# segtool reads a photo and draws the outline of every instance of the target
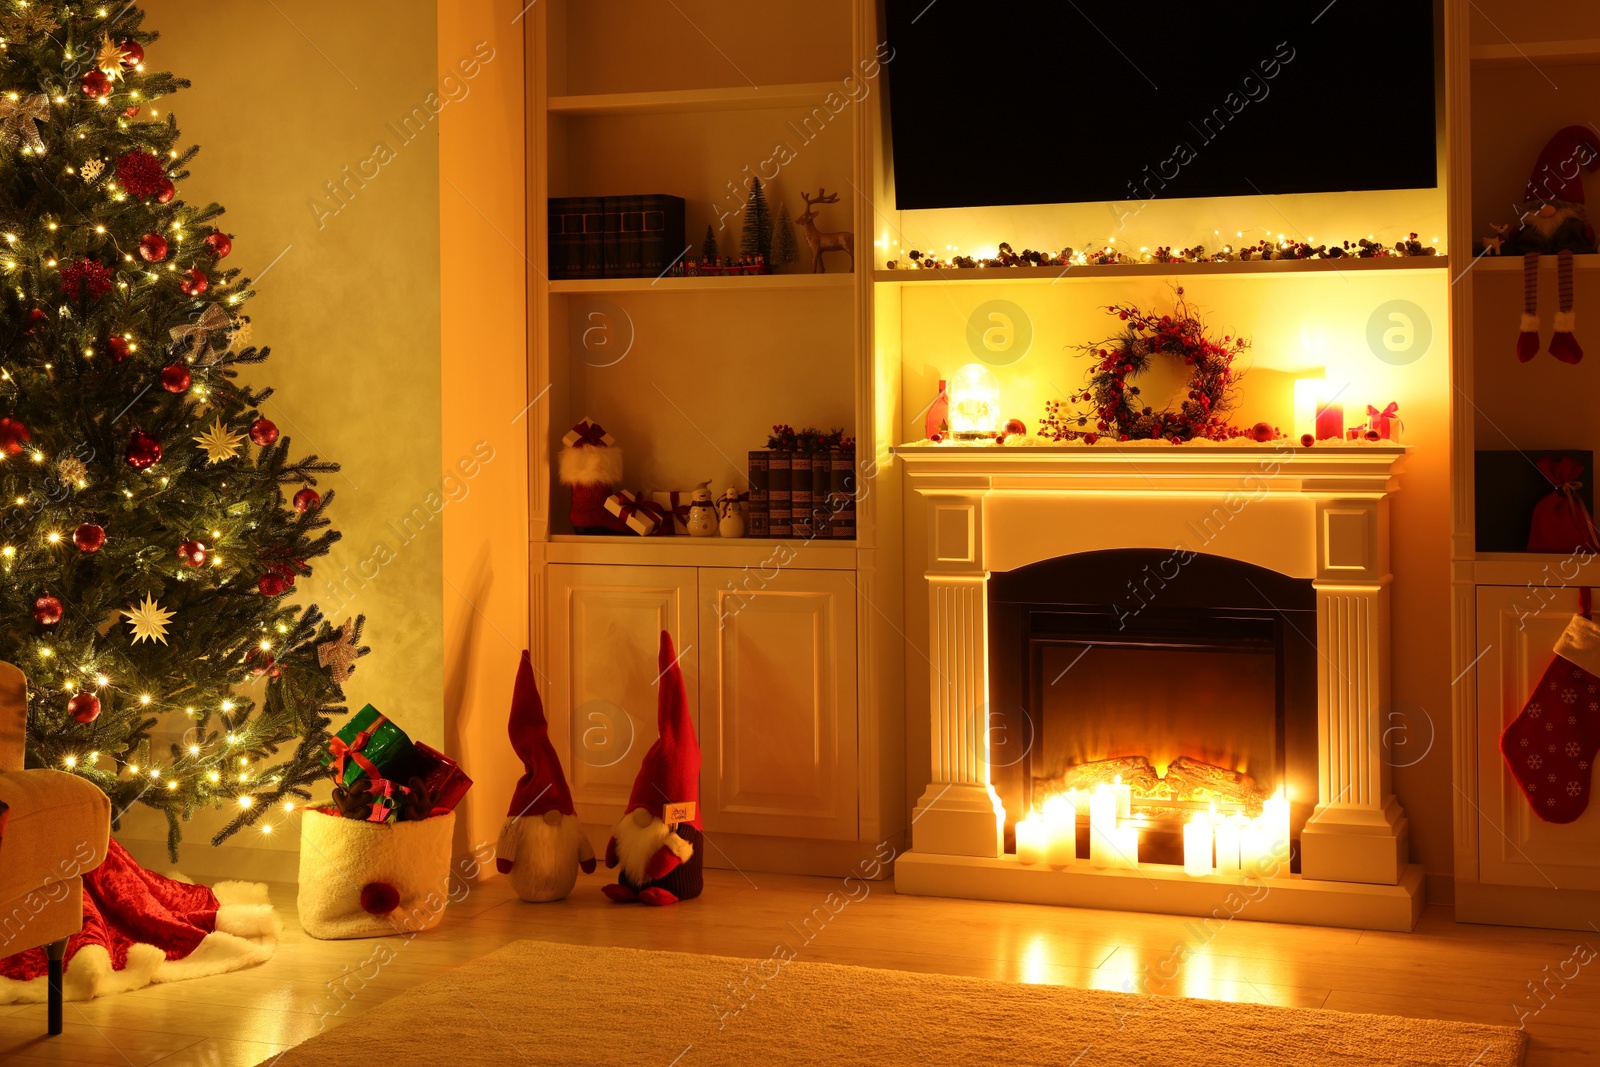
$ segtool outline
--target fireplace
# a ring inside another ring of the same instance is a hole
[[[895,865],[900,892],[1208,915],[1235,886],[1262,879],[1271,891],[1253,896],[1248,918],[1408,931],[1420,916],[1423,872],[1408,861],[1408,824],[1392,792],[1380,741],[1388,697],[1388,506],[1404,447],[1355,444],[1296,448],[1244,445],[1002,447],[921,443],[894,450],[923,504],[919,521],[927,542],[930,779],[915,809],[911,847]],[[1215,866],[1188,865],[1188,823],[1217,826]],[[1242,862],[1223,865],[1224,822],[1240,837]],[[1087,824],[1103,816],[1093,840],[1117,843],[1091,858]],[[1290,850],[1263,846],[1268,825]],[[1115,789],[1116,813],[1096,801]],[[1029,829],[1030,848],[1018,849],[1021,822]],[[1049,832],[1048,863],[1037,837]]]
[[[1041,810],[1049,796],[1071,788],[1088,789],[1113,774],[1132,784],[1134,813],[1145,830],[1139,853],[1152,862],[1181,864],[1182,823],[1196,807],[1260,814],[1262,801],[1272,795],[1305,798],[1290,820],[1295,832],[1304,822],[1316,793],[1316,610],[1312,583],[1221,557],[1197,554],[1178,565],[1171,553],[1127,548],[1060,557],[991,576],[989,584],[990,744],[991,781],[1007,814],[1006,848],[1014,853],[1014,824],[1021,813]]]

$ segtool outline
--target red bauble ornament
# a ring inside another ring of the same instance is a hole
[[[211,256],[215,259],[224,258],[231,253],[232,245],[231,236],[216,230],[205,237],[202,242]]]
[[[125,108],[123,114],[127,117],[135,117],[140,113],[140,108],[136,106],[130,106],[132,107]]]
[[[286,586],[284,581],[278,574],[269,573],[261,576],[258,582],[258,589],[263,596],[274,597],[281,595],[285,590]]]
[[[20,454],[31,437],[31,433],[26,425],[19,420],[10,417],[0,419],[0,450],[9,455],[15,455]]]
[[[164,389],[171,393],[180,394],[186,391],[190,386],[192,379],[190,372],[183,364],[175,363],[164,367],[160,373],[160,380]]]
[[[145,59],[145,52],[140,44],[130,39],[124,39],[117,44],[123,56],[121,64],[125,69],[133,69]]]
[[[163,178],[157,191],[155,197],[157,203],[163,205],[170,203],[174,198],[176,194],[176,190],[174,185],[169,179]]]
[[[1369,428],[1364,433],[1365,440],[1369,442],[1376,442],[1382,439],[1381,433],[1377,430]]]
[[[936,444],[943,441],[944,435],[942,432],[936,431],[929,435],[929,441]]]
[[[1027,431],[1025,424],[1021,419],[1010,419],[1005,424],[1004,429],[1004,433],[1009,436],[1025,436]]]
[[[81,83],[81,91],[88,97],[92,99],[99,99],[109,96],[113,88],[111,80],[106,74],[97,69],[92,69],[83,76]]]
[[[1094,446],[1099,438],[1096,433],[1091,432],[1084,435],[1083,439],[1086,445]]]
[[[198,568],[205,565],[207,558],[207,550],[203,543],[195,540],[185,540],[177,547],[177,559],[191,567]]]
[[[49,595],[44,595],[36,599],[32,612],[34,619],[43,626],[52,626],[59,622],[62,617],[63,609],[61,601],[56,597]]]
[[[179,288],[182,292],[192,296],[204,293],[209,288],[209,281],[205,273],[197,269],[190,269],[181,276]]]
[[[78,526],[73,533],[73,542],[80,551],[91,554],[97,552],[103,545],[106,539],[105,529],[97,525],[89,523],[85,523]]]
[[[67,710],[76,721],[82,724],[89,724],[97,719],[101,711],[100,701],[94,694],[87,692],[81,692],[72,697],[67,704]]]
[[[126,462],[135,469],[144,470],[159,462],[162,457],[162,446],[156,439],[140,430],[135,429],[130,437],[125,453]]]
[[[49,315],[40,308],[35,308],[30,311],[28,316],[29,326],[26,332],[29,335],[33,335],[38,326],[48,321]]]
[[[263,447],[274,443],[279,435],[278,429],[273,422],[263,417],[253,421],[249,431],[249,436],[254,443]]]
[[[1316,440],[1313,434],[1309,433],[1301,434],[1300,441],[1303,447],[1309,448],[1315,446]]]
[[[303,513],[314,510],[320,506],[321,500],[320,495],[313,489],[308,487],[300,490],[292,498],[293,509],[298,513]]]
[[[113,362],[119,364],[129,357],[132,348],[126,338],[116,335],[112,335],[105,341],[105,347]]]
[[[162,262],[167,256],[169,249],[169,243],[164,237],[155,233],[145,234],[139,245],[139,253],[146,262]]]
[[[1252,439],[1258,442],[1267,442],[1273,439],[1275,432],[1274,428],[1267,422],[1263,421],[1257,423],[1251,428],[1250,435]]]
[[[155,195],[162,189],[162,184],[167,178],[162,162],[155,154],[135,149],[118,157],[116,167],[117,180],[126,191],[136,197],[142,199]]]
[[[246,653],[245,663],[250,666],[251,673],[256,676],[269,675],[273,677],[281,676],[281,670],[276,666],[275,658],[270,652],[258,647],[253,647]]]

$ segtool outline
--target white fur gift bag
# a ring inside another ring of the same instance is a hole
[[[439,814],[421,821],[402,821],[391,824],[374,823],[307,808],[302,820],[298,906],[300,924],[310,936],[320,939],[342,939],[413,933],[431,929],[441,922],[448,899],[454,812]]]

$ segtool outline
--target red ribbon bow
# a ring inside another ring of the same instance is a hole
[[[624,503],[619,510],[618,517],[625,523],[636,513],[642,513],[656,519],[658,525],[665,520],[666,513],[661,507],[653,502],[636,498],[632,503]]]
[[[336,736],[332,737],[329,742],[329,749],[334,758],[334,779],[343,781],[347,761],[353,761],[364,771],[375,784],[386,780],[381,771],[368,759],[360,753],[377,730],[388,721],[385,716],[379,715],[368,729],[360,733],[349,743]]]
[[[1397,416],[1398,402],[1393,400],[1387,407],[1381,410],[1369,404],[1367,407],[1369,418],[1389,418]]]

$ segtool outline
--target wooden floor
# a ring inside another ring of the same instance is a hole
[[[0,1065],[67,1064],[244,1067],[366,1011],[444,970],[520,938],[762,957],[786,942],[807,960],[1090,988],[1516,1025],[1518,1003],[1536,1009],[1527,985],[1557,972],[1579,944],[1600,946],[1600,935],[1458,925],[1448,908],[1431,907],[1413,935],[1273,925],[1236,920],[1205,930],[1173,917],[896,896],[890,883],[851,883],[849,892],[836,880],[712,871],[702,899],[669,909],[611,905],[599,894],[600,874],[584,879],[568,902],[531,906],[513,898],[503,879],[491,880],[451,907],[441,928],[414,938],[320,943],[305,936],[295,924],[293,887],[273,887],[288,930],[273,961],[256,969],[67,1006],[67,1033],[46,1039],[43,1006],[0,1006]],[[1599,959],[1556,990],[1526,1026],[1532,1040],[1530,1065],[1600,1065],[1600,970]],[[1150,974],[1173,973],[1174,946],[1188,949],[1164,988]],[[1181,1066],[1182,1049],[1174,1048],[1163,1059]],[[708,1005],[704,1023],[716,1025]]]

